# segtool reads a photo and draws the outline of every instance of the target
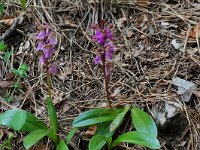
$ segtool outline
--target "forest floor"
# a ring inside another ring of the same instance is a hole
[[[73,119],[81,112],[98,107],[104,107],[106,102],[105,94],[103,88],[103,78],[100,66],[94,65],[95,49],[97,47],[92,40],[93,31],[89,25],[96,23],[103,18],[107,24],[112,23],[113,27],[113,35],[116,48],[113,60],[114,65],[109,88],[111,95],[111,99],[114,107],[123,106],[127,104],[140,107],[153,116],[158,126],[158,138],[161,144],[163,150],[200,150],[200,47],[199,43],[200,31],[200,0],[158,0],[150,1],[146,0],[142,1],[120,0],[111,1],[81,0],[28,0],[25,14],[21,8],[21,4],[17,1],[11,0],[7,0],[4,13],[0,23],[1,40],[4,40],[8,47],[6,51],[13,52],[8,59],[2,59],[6,52],[0,52],[0,108],[1,112],[14,108],[21,108],[29,111],[35,114],[43,120],[48,121],[45,103],[45,98],[47,95],[47,88],[46,75],[38,60],[38,54],[36,51],[36,23],[47,24],[55,31],[58,43],[56,49],[56,54],[54,58],[59,67],[59,73],[52,77],[52,82],[53,102],[56,107],[59,118],[59,135],[64,138],[70,130]],[[14,148],[12,149],[22,149],[22,140],[24,135],[2,127],[0,134],[0,141],[2,142],[8,137],[9,133],[14,133],[14,137],[11,142]],[[71,149],[79,149],[83,150],[87,149],[88,134],[85,130],[76,134],[75,138],[71,144]],[[12,73],[12,68],[18,68],[21,64],[25,64],[30,67],[26,78],[20,79]],[[146,148],[134,145],[122,144],[115,149],[132,149],[141,150]],[[45,140],[31,149],[43,150],[49,142]],[[19,90],[14,89],[11,85],[18,81],[21,87]],[[8,29],[11,33],[6,37],[1,37]],[[181,88],[184,88],[185,92],[180,92]],[[176,83],[176,78],[181,83]],[[189,85],[193,85],[192,89]]]

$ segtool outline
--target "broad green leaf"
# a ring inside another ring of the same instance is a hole
[[[36,117],[32,114],[28,112],[26,112],[26,120],[24,125],[21,130],[22,131],[32,131],[36,130],[41,129],[47,130],[48,129],[47,126],[43,123],[45,122],[43,122]]]
[[[117,114],[123,110],[124,109],[117,109],[113,110],[115,112],[111,112],[113,111],[109,109],[101,108],[96,108],[98,109],[94,109],[81,113],[78,117],[77,116],[74,120],[72,124],[72,126],[77,127],[77,124],[80,124],[79,127],[82,127],[94,124],[96,124],[94,120],[97,119],[103,118],[102,117],[106,120],[104,121],[108,121],[111,119],[109,119],[108,120],[104,118],[106,116],[110,116],[110,117],[111,118],[112,118],[111,116],[114,116],[113,114]],[[94,122],[91,124],[86,123],[88,124],[86,125],[82,124],[81,122],[88,122],[91,118]],[[104,122],[103,120],[96,123]],[[99,116],[100,118],[98,118]],[[92,119],[93,118],[95,119]]]
[[[159,141],[153,136],[147,133],[142,132],[138,131],[133,131],[131,132],[125,133],[119,136],[118,137],[117,139],[113,141],[112,145],[112,149],[113,148],[119,144],[123,142],[132,144],[136,144],[147,147],[153,149],[160,149],[161,146],[160,145]]]
[[[3,42],[5,41],[0,41],[0,51],[4,51],[7,47],[7,45]]]
[[[84,127],[97,124],[100,123],[108,121],[112,121],[115,117],[112,115],[108,115],[110,116],[105,116],[95,117],[85,120],[82,121],[77,123],[78,124],[73,124],[73,126],[77,128]]]
[[[76,132],[77,130],[77,128],[73,128],[68,134],[66,138],[66,139],[67,144],[69,144],[72,138]]]
[[[50,97],[47,97],[46,102],[47,100],[47,104],[48,114],[49,115],[51,128],[55,134],[57,134],[58,122],[56,111],[55,107]]]
[[[63,140],[60,140],[59,144],[57,145],[56,150],[69,150],[67,146]]]
[[[134,107],[135,108],[131,109],[131,113],[132,121],[137,131],[139,131],[147,133],[155,137],[157,137],[157,128],[155,123],[151,116],[147,114],[147,113],[142,110],[138,108]]]
[[[37,118],[32,114],[23,110],[19,109],[13,109],[11,110],[6,111],[2,114],[0,114],[0,125],[3,125],[10,128],[20,131],[29,131],[29,132],[40,129],[48,129],[44,123]],[[18,118],[21,117],[23,118]]]
[[[13,121],[12,121],[14,129],[19,131],[20,130],[21,130],[24,125],[26,121],[27,113],[24,111],[17,111],[14,115],[13,117]]]
[[[26,0],[21,0],[22,8],[24,11],[26,8]]]
[[[89,150],[101,150],[104,145],[106,144],[107,138],[105,136],[101,135],[96,135],[92,137],[89,142]]]
[[[126,114],[129,110],[130,108],[130,106],[126,106],[124,109],[124,111],[118,114],[117,115],[110,125],[110,132],[113,133],[115,132],[117,128],[121,125],[122,121],[123,121]]]
[[[103,122],[98,125],[97,129],[96,134],[105,136],[106,137],[110,137],[114,134],[110,132],[110,127],[111,121],[109,122]]]
[[[38,141],[48,134],[48,132],[50,131],[46,130],[38,129],[40,130],[36,130],[31,132],[24,138],[23,143],[24,147],[27,149],[28,149],[38,142]]]

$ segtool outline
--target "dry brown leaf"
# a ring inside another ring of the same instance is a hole
[[[137,5],[145,7],[147,7],[149,3],[149,0],[136,0]]]
[[[119,18],[117,21],[118,27],[122,28],[124,25],[125,21],[127,21],[127,18],[123,17],[124,18]]]
[[[0,81],[0,88],[8,88],[9,86],[13,84],[13,82],[11,81]]]
[[[64,94],[63,92],[62,92],[57,91],[53,92],[53,101],[54,105],[55,105],[63,100],[63,98],[62,98]]]
[[[200,98],[200,91],[197,91],[197,89],[194,93],[196,96]]]
[[[167,52],[168,53],[164,52],[156,52],[154,55],[154,59],[153,57],[152,61],[162,60],[160,59],[167,58],[169,55],[169,53]]]
[[[116,89],[115,87],[114,93],[111,94],[111,97],[114,97],[118,95],[118,93],[119,95],[121,91],[121,87],[117,87]]]
[[[170,84],[169,83],[169,81],[162,79],[156,82],[157,84],[162,86]]]
[[[134,34],[135,33],[129,30],[126,32],[126,36],[129,38],[133,36]]]
[[[97,128],[96,126],[90,126],[88,130],[82,134],[86,135],[85,136],[89,137],[93,136],[96,132]]]
[[[11,18],[9,19],[4,19],[0,21],[2,23],[8,26],[11,26],[13,23],[15,19],[16,18]]]
[[[188,36],[191,38],[197,39],[196,38],[197,36],[200,37],[200,23],[199,23],[191,29]]]
[[[59,20],[59,25],[61,26],[65,26],[75,28],[79,26],[77,25],[71,20],[66,17],[62,18],[64,17],[58,16]]]
[[[37,145],[29,149],[32,150],[49,150],[47,147],[47,145],[41,144],[42,145]]]

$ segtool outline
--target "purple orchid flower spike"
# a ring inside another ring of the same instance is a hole
[[[53,32],[48,24],[44,25],[39,25],[39,31],[37,33],[36,38],[38,42],[36,49],[36,51],[41,51],[42,53],[39,60],[40,64],[44,65],[45,63],[48,68],[48,71],[53,75],[57,73],[56,65],[53,63],[51,64],[49,59],[52,57],[55,51],[55,47],[57,43],[57,42],[54,36],[54,32]]]
[[[110,25],[106,27],[105,28],[104,23],[103,19],[98,25],[94,25],[94,24],[91,26],[94,30],[95,28],[95,35],[92,37],[93,41],[97,43],[101,48],[101,49],[100,53],[98,53],[94,60],[95,65],[96,64],[98,64],[104,59],[101,57],[104,57],[111,62],[114,51],[115,47],[112,41],[113,35],[112,37],[112,33],[111,31],[112,25]]]
[[[110,99],[110,95],[108,87],[110,78],[110,75],[112,71],[113,66],[112,61],[113,54],[115,50],[115,47],[112,41],[113,37],[111,29],[112,28],[111,24],[110,26],[105,26],[105,23],[102,19],[98,25],[93,24],[93,25],[90,26],[95,30],[95,35],[92,37],[93,41],[97,43],[98,46],[99,44],[100,51],[99,49],[96,53],[96,57],[94,59],[94,63],[95,65],[102,64],[103,68],[104,77],[105,83],[105,87],[106,95],[108,103],[108,107],[109,106],[111,110],[112,108],[112,107]]]

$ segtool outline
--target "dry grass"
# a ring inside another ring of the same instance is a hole
[[[163,145],[163,150],[173,149],[196,150],[200,149],[200,97],[193,95],[189,103],[185,104],[176,93],[176,89],[171,83],[172,79],[177,76],[183,78],[196,84],[199,91],[200,83],[200,57],[198,40],[189,38],[190,29],[199,22],[200,15],[197,1],[191,1],[187,0],[179,2],[174,0],[172,4],[159,1],[151,1],[147,6],[145,1],[114,1],[105,3],[101,1],[90,0],[86,1],[76,0],[29,0],[27,3],[27,12],[24,16],[23,22],[18,25],[14,38],[8,38],[9,47],[15,50],[15,54],[7,64],[1,59],[0,70],[1,80],[11,80],[8,78],[12,68],[21,63],[26,63],[31,67],[28,76],[23,82],[26,88],[25,93],[16,95],[15,103],[11,104],[1,101],[1,105],[8,109],[16,107],[26,109],[33,112],[41,118],[47,121],[47,115],[44,98],[47,94],[47,88],[44,71],[38,63],[38,58],[35,52],[35,22],[48,23],[56,33],[58,44],[57,51],[55,58],[59,66],[59,74],[52,78],[54,100],[59,116],[59,121],[60,135],[64,138],[71,128],[71,122],[80,112],[103,105],[105,98],[102,87],[103,83],[103,77],[99,66],[93,64],[94,51],[96,46],[91,41],[91,36],[93,32],[90,28],[90,24],[97,23],[100,19],[104,19],[109,23],[113,24],[114,39],[117,49],[114,59],[115,66],[113,72],[110,84],[110,91],[113,95],[112,100],[114,106],[124,105],[128,103],[134,105],[144,108],[150,112],[152,106],[161,102],[167,101],[180,103],[183,108],[182,114],[188,120],[188,125],[178,137],[159,137]],[[21,10],[20,3],[11,0],[7,1],[5,15],[19,17]],[[184,45],[183,52],[175,49],[171,44],[172,39],[180,40]],[[137,146],[122,144],[118,149],[144,149]],[[18,47],[28,41],[31,44],[30,49],[24,49],[20,52]],[[83,138],[80,134],[75,143],[71,143],[74,148],[78,149],[80,143],[78,141]],[[13,92],[9,88],[7,92]]]

